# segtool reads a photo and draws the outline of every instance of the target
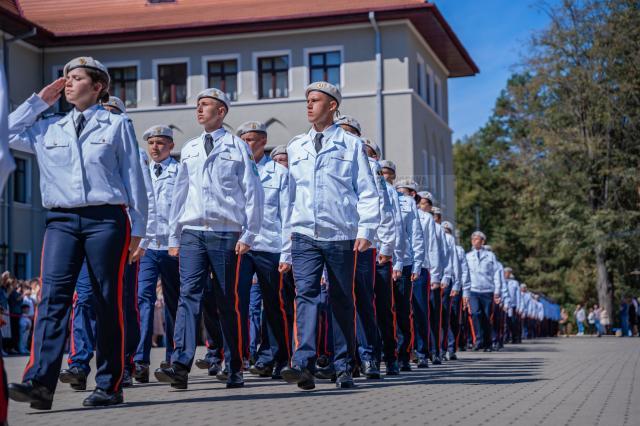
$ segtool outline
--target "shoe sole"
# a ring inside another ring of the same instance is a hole
[[[303,390],[310,390],[315,389],[315,382],[311,381],[307,381],[309,382],[302,382],[297,384],[300,389]]]
[[[97,404],[92,403],[88,403],[84,401],[83,402],[83,406],[88,407],[104,407],[116,405],[123,404],[123,399],[118,399],[120,400],[110,401],[106,402]]]
[[[398,372],[388,372],[384,375],[389,376],[397,376],[401,374]]]
[[[343,389],[348,389],[353,388],[355,387],[355,383],[351,382],[346,382],[344,383],[336,383],[336,388]]]
[[[200,369],[209,369],[211,366],[208,362],[201,360],[195,362],[196,367]]]
[[[291,384],[298,384],[302,377],[302,374],[298,374],[297,372],[289,371],[283,371],[281,374],[283,380],[288,383]]]

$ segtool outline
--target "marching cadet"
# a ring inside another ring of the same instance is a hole
[[[400,198],[400,207],[404,229],[404,233],[407,238],[407,242],[403,256],[394,262],[394,271],[401,271],[401,275],[396,281],[394,289],[394,297],[398,322],[397,326],[401,334],[398,344],[400,371],[411,371],[410,361],[414,342],[414,332],[417,331],[418,337],[417,347],[418,353],[424,355],[418,364],[419,368],[427,368],[426,358],[429,344],[427,299],[427,285],[420,278],[423,274],[423,267],[425,255],[425,248],[424,235],[419,218],[415,200],[417,196],[417,182],[408,180],[397,182],[394,187],[403,194]]]
[[[507,321],[512,343],[521,343],[521,336],[520,323],[518,319],[517,307],[519,306],[521,294],[519,282],[515,279],[512,268],[506,267],[504,270],[504,275],[509,296],[509,301],[507,313]]]
[[[407,238],[401,212],[400,201],[402,194],[397,191],[393,185],[396,174],[396,166],[392,161],[384,160],[380,163],[394,217],[395,235],[394,251],[392,261],[384,264],[377,263],[376,268],[375,289],[376,318],[380,334],[376,351],[377,360],[384,358],[386,369],[386,375],[396,375],[400,373],[398,362],[397,347],[398,343],[397,332],[397,320],[394,293],[395,283],[402,275],[404,253],[406,249]]]
[[[334,366],[337,374],[336,387],[349,388],[354,386],[352,375],[355,362],[355,343],[356,323],[354,274],[357,257],[371,247],[380,221],[379,202],[374,181],[362,141],[346,132],[334,123],[334,116],[341,101],[340,91],[328,82],[314,82],[306,88],[307,118],[313,125],[309,132],[295,137],[287,147],[289,162],[289,187],[292,206],[285,235],[292,240],[292,258],[296,292],[295,304],[296,318],[294,329],[294,352],[291,366],[282,370],[282,378],[289,383],[296,383],[300,389],[313,389],[315,385],[313,374],[317,351],[316,342],[321,274],[326,265],[330,284],[328,289],[329,305],[332,314],[334,357]]]
[[[483,349],[486,353],[491,351],[491,329],[490,316],[493,303],[500,304],[501,284],[497,262],[494,254],[482,248],[487,238],[481,231],[475,231],[471,238],[472,250],[466,254],[467,261],[470,273],[470,283],[463,290],[463,303],[470,307],[472,318],[472,334],[475,334],[474,351]]]
[[[288,168],[288,157],[286,149],[286,145],[278,145],[271,151],[270,155],[271,159],[286,168]]]
[[[376,297],[375,293],[376,269],[380,267],[384,268],[391,263],[395,247],[396,237],[396,223],[386,183],[382,174],[382,170],[378,160],[382,154],[380,148],[368,138],[364,138],[366,152],[369,159],[369,164],[376,183],[376,188],[380,202],[380,209],[381,221],[376,232],[375,248],[371,248],[358,257],[356,269],[356,297],[358,317],[358,346],[363,374],[370,379],[380,378],[379,355],[381,351],[376,315],[377,311],[375,305]]]
[[[291,346],[287,317],[284,307],[283,290],[283,275],[291,270],[290,240],[284,237],[283,230],[284,221],[289,215],[290,205],[289,201],[288,170],[265,154],[265,147],[267,143],[267,130],[263,122],[249,121],[240,125],[235,133],[247,143],[253,154],[258,170],[264,193],[264,212],[261,227],[249,252],[244,255],[240,261],[239,284],[241,295],[243,318],[243,324],[248,324],[249,292],[252,288],[252,279],[255,273],[262,300],[264,319],[272,335],[269,341],[270,351],[262,351],[251,370],[255,374],[280,378],[280,370],[289,363]]]
[[[380,369],[375,351],[377,346],[378,334],[375,305],[375,271],[377,263],[383,265],[391,261],[395,242],[395,225],[385,182],[381,172],[381,168],[377,160],[382,155],[379,147],[369,139],[361,137],[361,127],[358,121],[350,116],[342,115],[334,122],[347,132],[360,138],[365,143],[365,147],[380,204],[380,211],[381,221],[377,229],[375,242],[373,247],[358,255],[356,266],[356,290],[355,294],[357,317],[357,345],[363,373],[368,379],[380,379]]]
[[[149,215],[146,238],[141,242],[141,247],[145,249],[144,255],[141,259],[138,277],[138,292],[137,297],[140,316],[140,337],[134,357],[135,366],[134,377],[138,382],[145,383],[149,382],[149,366],[154,313],[157,294],[156,289],[158,278],[161,278],[162,291],[166,315],[165,334],[167,338],[165,354],[165,363],[170,361],[173,348],[173,335],[180,285],[178,258],[168,255],[169,229],[169,215],[179,163],[169,155],[174,147],[173,129],[165,125],[155,125],[146,130],[142,136],[147,145],[148,159],[146,169],[151,176],[152,188],[150,203],[155,205],[155,211]]]
[[[434,365],[440,365],[446,349],[445,343],[448,336],[448,327],[449,305],[453,270],[452,245],[447,241],[445,232],[442,226],[440,225],[442,217],[440,208],[433,206],[431,209],[435,223],[435,235],[438,242],[442,267],[442,276],[439,288],[432,286],[430,294],[430,322],[432,339],[431,340],[433,348],[431,352]]]
[[[211,270],[213,274],[213,291],[220,314],[220,321],[229,356],[226,360],[229,370],[225,385],[229,388],[244,386],[242,370],[244,356],[239,293],[239,273],[242,256],[248,252],[260,230],[263,214],[264,195],[257,168],[249,148],[245,142],[225,130],[221,125],[231,106],[227,95],[219,89],[212,88],[202,91],[197,97],[196,117],[204,132],[187,142],[181,152],[181,161],[175,183],[170,214],[169,255],[179,256],[180,291],[174,335],[174,348],[170,367],[156,369],[155,377],[177,389],[185,389],[188,384],[188,375],[194,358],[203,294]]]
[[[492,350],[497,351],[503,348],[504,328],[506,309],[504,308],[505,304],[509,304],[507,287],[504,278],[504,268],[501,262],[496,258],[496,262],[498,273],[498,278],[500,282],[500,304],[493,304],[491,314],[492,338]],[[493,253],[492,247],[488,245],[483,245],[484,249]]]
[[[63,70],[64,77],[56,80],[19,106],[9,117],[9,141],[12,148],[36,154],[40,171],[43,206],[48,209],[43,247],[41,301],[36,310],[31,355],[22,382],[9,385],[9,395],[14,401],[27,402],[35,409],[50,409],[62,359],[73,292],[83,262],[86,258],[93,289],[96,295],[97,361],[96,390],[82,402],[86,406],[101,406],[123,403],[122,382],[124,363],[124,328],[122,299],[124,266],[131,258],[145,234],[147,211],[147,200],[136,140],[132,127],[125,118],[106,111],[98,102],[107,99],[110,80],[107,67],[90,57],[79,57],[66,64]],[[39,116],[59,99],[62,89],[74,109],[63,117],[58,116],[38,120]]]
[[[87,377],[90,371],[90,364],[95,346],[96,325],[95,298],[87,266],[85,259],[76,283],[76,291],[74,295],[70,326],[70,352],[68,358],[69,369],[60,370],[59,379],[62,383],[67,383],[75,390],[85,390]],[[123,308],[125,335],[125,366],[122,382],[122,387],[128,387],[132,385],[131,373],[133,369],[133,354],[139,339],[138,307],[136,294],[138,261],[144,248],[139,247],[132,256],[132,262],[125,265],[123,277]],[[131,125],[131,121],[126,115],[126,107],[122,100],[114,96],[109,96],[108,100],[102,103],[102,107],[113,114],[122,115]],[[144,183],[148,195],[151,187],[150,175],[146,169],[147,162],[146,157],[141,151],[140,162],[143,172]],[[156,210],[153,201],[149,200],[148,214],[152,214]],[[147,229],[151,223],[147,220]]]
[[[441,285],[443,291],[442,296],[441,333],[441,358],[448,361],[450,358],[449,348],[451,344],[449,339],[450,335],[451,317],[452,309],[454,298],[460,294],[461,288],[460,280],[456,278],[456,271],[459,267],[458,251],[456,249],[456,243],[453,234],[453,226],[448,220],[440,223],[444,233],[444,242],[447,247],[448,253],[449,265],[445,270],[445,279]]]
[[[521,328],[522,332],[521,335],[526,339],[530,339],[531,337],[529,329],[528,316],[529,311],[531,302],[531,293],[528,292],[526,283],[520,283],[520,303],[517,310],[520,318]]]
[[[434,313],[431,308],[432,291],[440,292],[440,285],[442,281],[444,269],[444,260],[440,246],[441,243],[437,235],[436,226],[432,213],[433,203],[433,195],[427,191],[422,191],[418,193],[420,200],[418,204],[419,210],[419,217],[423,233],[425,245],[425,255],[420,280],[420,289],[414,292],[414,311],[426,313],[427,322],[423,325],[427,329],[418,333],[418,344],[416,348],[416,353],[418,360],[417,365],[420,369],[429,365],[427,359],[431,357],[431,341],[434,336],[431,325]],[[426,333],[427,339],[421,338]],[[417,323],[419,329],[423,326]]]
[[[451,292],[451,308],[450,317],[449,338],[446,358],[449,360],[456,360],[460,342],[460,332],[463,325],[467,322],[467,317],[463,315],[462,302],[462,294],[461,289],[466,286],[470,286],[470,278],[469,269],[464,248],[457,244],[455,247],[456,252],[457,264],[454,264],[454,272],[457,282]],[[466,336],[462,343],[466,351]]]

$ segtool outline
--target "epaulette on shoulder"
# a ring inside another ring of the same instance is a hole
[[[294,137],[287,143],[287,147],[288,147],[293,143],[298,140],[304,137],[305,135],[306,134],[301,134]]]

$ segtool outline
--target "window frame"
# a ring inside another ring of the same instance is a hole
[[[127,107],[127,111],[135,111],[139,107],[142,100],[141,91],[141,62],[136,60],[132,61],[124,61],[104,62],[104,64],[110,72],[111,68],[117,68],[136,67],[136,107]]]
[[[31,279],[31,264],[30,260],[31,256],[30,252],[26,251],[17,250],[13,250],[12,253],[13,258],[12,261],[12,265],[13,273],[18,279],[22,279],[27,280]],[[21,255],[24,256],[24,278],[19,278],[17,272],[16,268],[17,264],[16,259],[17,255]]]
[[[231,100],[231,102],[239,102],[242,91],[241,67],[242,65],[241,59],[241,55],[236,53],[232,54],[208,55],[202,57],[202,85],[203,89],[209,88],[208,84],[209,78],[208,66],[209,62],[235,60],[237,63],[237,85],[236,89],[237,95],[237,100]]]
[[[252,52],[252,62],[254,78],[253,79],[253,93],[257,101],[261,101],[268,102],[292,98],[293,84],[293,77],[292,54],[290,49],[284,50]],[[259,62],[259,59],[272,57],[276,57],[279,56],[288,56],[288,97],[260,98],[260,78],[258,66]]]
[[[12,202],[19,206],[31,206],[33,201],[32,198],[32,165],[31,158],[15,153],[17,152],[13,150],[14,158],[16,161],[16,169],[12,173],[11,186],[12,184],[11,192]],[[14,198],[16,197],[15,190],[15,183],[17,168],[17,161],[24,161],[25,165],[25,202],[18,201]]]
[[[345,87],[345,78],[344,55],[344,45],[334,45],[332,46],[321,46],[306,48],[303,49],[305,73],[304,87],[308,86],[311,82],[311,63],[310,58],[311,54],[324,53],[339,52],[340,58],[340,65],[339,69],[340,81],[340,85],[339,89],[343,91]]]
[[[191,97],[191,71],[190,58],[186,57],[178,57],[174,58],[168,58],[152,59],[152,73],[153,87],[152,98],[156,106],[161,107],[174,107],[184,105],[188,105]],[[185,103],[168,104],[160,105],[160,91],[159,70],[159,66],[164,65],[177,65],[179,64],[186,64],[187,69],[186,72],[186,96]]]

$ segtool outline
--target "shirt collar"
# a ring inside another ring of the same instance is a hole
[[[338,127],[335,123],[321,132],[323,135],[323,141],[329,140],[336,132]],[[309,132],[309,136],[311,137],[311,140],[314,140],[316,133],[321,133],[315,130],[313,126],[312,126]]]
[[[171,161],[171,156],[168,156],[167,158],[159,163],[157,163],[153,160],[150,161],[151,168],[154,169],[156,164],[160,164],[162,166],[163,170],[165,169],[170,165]]]
[[[79,118],[80,114],[84,115],[86,122],[90,121],[90,120],[97,111],[102,108],[100,104],[96,104],[86,109],[82,112],[78,111],[75,107],[73,110],[73,114],[74,122],[78,123],[77,122],[78,118]]]
[[[214,142],[221,138],[226,134],[226,130],[224,128],[220,128],[212,132],[203,132],[202,137],[203,141],[206,134],[210,134],[212,137]]]

